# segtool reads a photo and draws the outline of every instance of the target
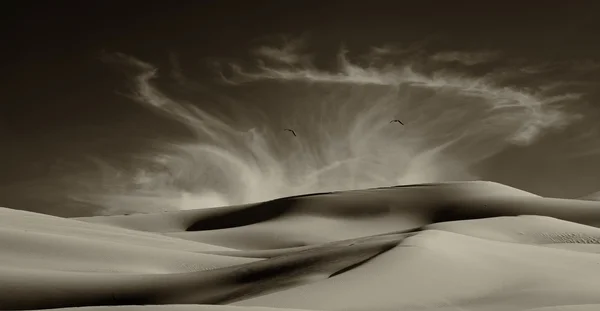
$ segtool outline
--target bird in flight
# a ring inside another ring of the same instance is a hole
[[[396,122],[401,124],[404,125],[400,120],[396,119],[389,122],[392,123]]]
[[[286,129],[288,128],[284,129],[284,131],[289,131],[296,137],[297,136],[294,130],[290,129]]]

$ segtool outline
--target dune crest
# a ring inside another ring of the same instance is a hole
[[[500,184],[481,181],[411,185],[288,197],[260,203],[209,209],[143,214],[91,217],[67,219],[5,208],[0,208],[0,295],[0,310],[28,310],[87,307],[81,310],[157,310],[263,311],[277,310],[591,310],[600,305],[600,202],[546,198]]]

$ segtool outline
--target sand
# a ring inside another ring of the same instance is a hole
[[[600,310],[600,202],[584,198],[571,200],[547,198],[492,182],[458,182],[391,187],[290,197],[260,203],[210,209],[127,215],[103,216],[67,219],[0,207],[0,310],[35,310],[57,308],[100,311],[117,309],[125,311],[184,310],[237,311],[298,310],[527,310],[533,311]]]

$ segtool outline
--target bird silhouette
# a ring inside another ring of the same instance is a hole
[[[400,120],[396,119],[389,122],[391,123],[396,122],[401,124],[404,125]]]
[[[290,129],[286,129],[288,128],[284,129],[284,131],[289,131],[296,137],[297,136],[294,130]]]

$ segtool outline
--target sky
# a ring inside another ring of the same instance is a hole
[[[78,216],[198,208],[254,202],[284,196],[323,191],[365,188],[408,183],[479,179],[496,181],[544,196],[574,198],[600,189],[600,103],[600,44],[596,14],[599,5],[592,1],[543,2],[420,1],[416,3],[389,1],[182,1],[178,2],[56,1],[48,5],[22,1],[11,4],[4,49],[0,119],[0,167],[0,205],[61,216]],[[397,118],[405,124],[388,123]]]

